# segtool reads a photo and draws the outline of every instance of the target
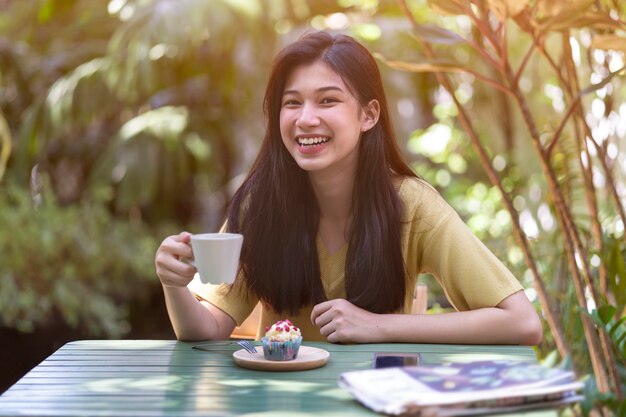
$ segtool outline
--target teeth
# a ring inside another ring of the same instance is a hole
[[[310,138],[298,138],[297,140],[299,144],[305,146],[316,145],[330,141],[329,140],[329,138],[325,137],[314,137]]]

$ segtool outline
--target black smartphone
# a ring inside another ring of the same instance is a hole
[[[400,353],[392,352],[394,353],[374,352],[373,367],[376,368],[401,367],[410,366],[417,366],[420,364],[422,357],[420,353]]]

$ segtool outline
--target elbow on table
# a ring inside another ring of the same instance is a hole
[[[195,342],[207,340],[207,338],[198,336],[199,335],[185,333],[177,332],[175,330],[176,339],[181,342]]]
[[[521,321],[518,328],[518,332],[517,336],[519,339],[517,344],[524,345],[536,345],[540,343],[542,339],[543,335],[543,331],[541,322],[539,318],[536,314],[531,315],[533,316],[528,317]]]
[[[180,329],[174,328],[174,332],[177,340],[183,342],[215,341],[216,340],[228,340],[230,334],[223,331],[219,331],[211,332],[203,331],[199,329]]]
[[[209,334],[195,333],[183,333],[175,332],[176,338],[178,341],[185,342],[190,342],[213,341],[220,341],[229,339],[230,334],[222,334],[222,333],[214,335]]]

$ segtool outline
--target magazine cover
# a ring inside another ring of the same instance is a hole
[[[362,403],[375,411],[390,414],[418,414],[447,416],[481,414],[550,406],[557,406],[580,400],[577,391],[581,389],[583,384],[576,380],[572,372],[547,367],[523,361],[497,360],[487,361],[379,369],[348,372],[342,374],[339,379],[339,385],[347,390]]]

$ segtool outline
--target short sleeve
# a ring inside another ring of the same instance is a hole
[[[456,213],[452,211],[435,231],[424,251],[423,260],[423,266],[425,270],[432,273],[439,281],[452,305],[458,310],[468,310],[496,306],[507,297],[523,288],[521,284],[503,264],[469,229]]]
[[[416,263],[416,271],[431,273],[442,287],[451,304],[460,311],[496,306],[507,297],[523,288],[519,282],[499,259],[473,234],[454,210],[440,195],[436,190],[422,180],[413,179],[405,181],[401,190],[406,210],[408,225],[407,245],[412,253],[407,254],[409,263]]]
[[[238,326],[248,317],[258,302],[258,298],[251,293],[243,283],[239,276],[233,286],[225,284],[206,284],[201,282],[197,273],[193,280],[188,285],[189,290],[199,299],[207,301],[226,313],[236,322]]]

